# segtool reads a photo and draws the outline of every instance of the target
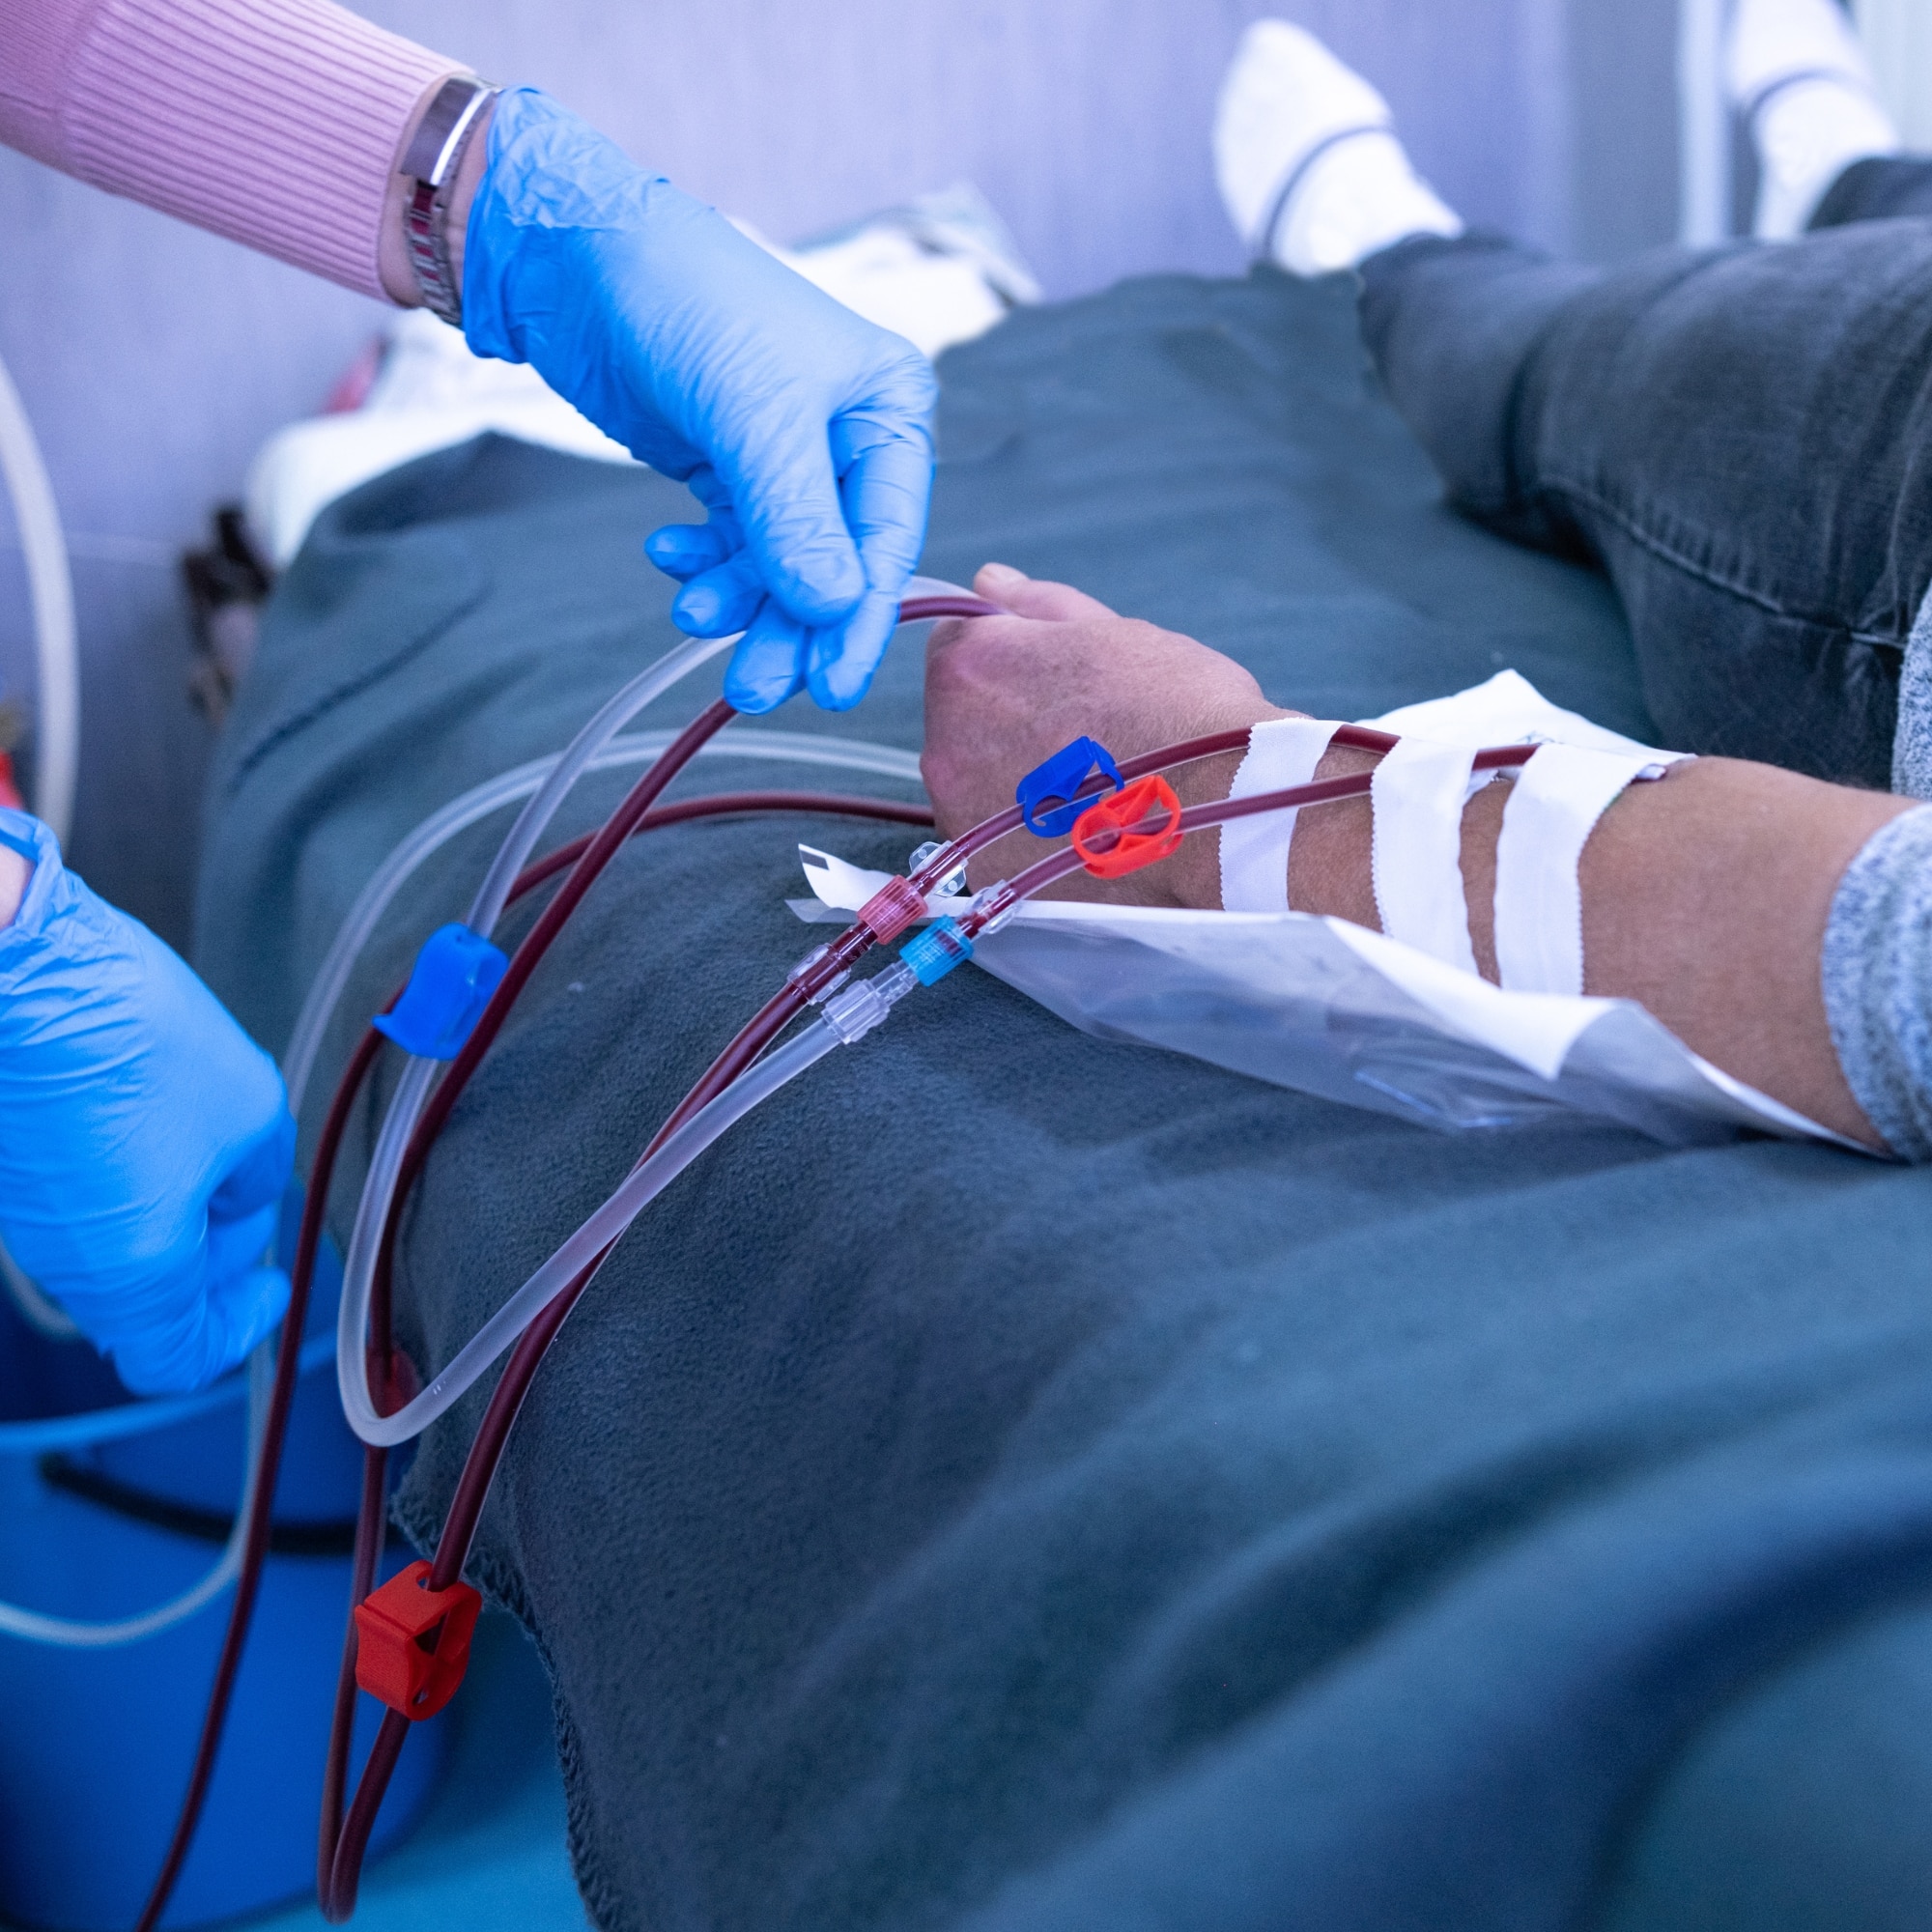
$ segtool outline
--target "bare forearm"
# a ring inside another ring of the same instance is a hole
[[[1673,767],[1662,781],[1632,786],[1604,816],[1584,848],[1580,870],[1586,992],[1638,1002],[1702,1057],[1836,1131],[1876,1146],[1877,1139],[1843,1079],[1827,1017],[1818,963],[1833,895],[1846,867],[1872,834],[1914,802],[1818,782],[1770,766],[1705,758]],[[1300,812],[1287,860],[1290,906],[1380,929],[1372,870],[1373,811],[1366,797]],[[1498,981],[1494,930],[1496,850],[1511,782],[1499,780],[1475,795],[1463,812],[1462,866],[1472,947],[1484,977]],[[1130,886],[1135,902],[1215,908],[1221,903],[1215,834],[1207,833]],[[1236,758],[1214,758],[1174,775],[1183,805],[1226,797]],[[1174,728],[1168,741],[1289,715],[1268,706],[1250,719],[1236,708]],[[1037,854],[1037,843],[1014,834],[1015,852],[989,847],[974,876],[980,885]],[[1373,755],[1341,748],[1326,754],[1317,776],[1327,778],[1372,769]],[[1067,896],[1122,897],[1123,891],[1081,878],[1065,889]],[[1154,748],[1135,743],[1122,755]]]
[[[1580,868],[1586,992],[1639,1002],[1704,1058],[1838,1131],[1876,1143],[1840,1071],[1825,1009],[1819,962],[1833,897],[1848,865],[1872,835],[1913,802],[1823,783],[1768,766],[1722,759],[1702,759],[1674,767],[1662,781],[1632,786],[1605,813],[1585,846]],[[1372,818],[1366,800],[1301,813],[1288,859],[1291,905],[1379,926],[1371,879]],[[1476,795],[1464,811],[1462,857],[1472,944],[1484,976],[1496,979],[1493,910],[1496,845],[1510,784],[1500,781]],[[1364,754],[1338,750],[1321,766],[1323,777],[1366,766]]]
[[[1840,1068],[1821,981],[1821,954],[1838,883],[1866,841],[1913,802],[1827,784],[1764,765],[1708,758],[1674,766],[1663,780],[1630,786],[1596,824],[1579,864],[1586,992],[1637,1001],[1711,1062],[1839,1132],[1877,1144]],[[1282,715],[1238,666],[1190,639],[1120,618],[1074,590],[988,570],[977,587],[1016,613],[935,633],[928,659],[925,769],[941,830],[952,835],[1009,802],[1018,777],[1069,739],[1088,732],[1125,757],[1208,731],[1237,729]],[[1366,798],[1301,811],[1285,860],[1290,905],[1380,929],[1374,886],[1372,806]],[[1484,975],[1497,979],[1493,909],[1497,845],[1510,781],[1484,788],[1464,808],[1461,855],[1472,947]],[[1067,889],[1080,895],[1159,905],[1219,906],[1218,834],[1191,838],[1176,857],[1111,886],[1082,878]],[[1237,759],[1221,758],[1184,769],[1175,781],[1186,804],[1226,797]],[[977,886],[1039,855],[1037,842],[1018,834],[984,853],[972,877]],[[1369,770],[1371,755],[1331,749],[1318,775]]]

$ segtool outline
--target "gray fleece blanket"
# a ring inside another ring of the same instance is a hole
[[[793,1928],[1152,1931],[1922,1926],[1932,1916],[1932,1176],[1787,1144],[1674,1152],[1601,1126],[1449,1138],[1069,1030],[987,977],[964,972],[792,1088],[693,1170],[632,1235],[564,1331],[519,1423],[471,1572],[527,1626],[551,1670],[580,1883],[606,1932]],[[1062,579],[1241,657],[1275,699],[1346,718],[1462,687],[1514,665],[1560,703],[1646,735],[1626,637],[1601,582],[1461,525],[1364,369],[1347,286],[1156,279],[1013,320],[945,360],[941,468],[927,570],[961,580],[989,555]],[[279,589],[210,790],[199,963],[272,1049],[354,892],[406,829],[466,785],[552,748],[673,635],[639,539],[686,502],[667,481],[487,440],[392,474],[329,511]],[[711,822],[636,842],[592,895],[454,1116],[409,1219],[400,1289],[405,1340],[420,1363],[439,1362],[606,1192],[717,1046],[816,936],[788,914],[800,836],[896,867],[911,838],[817,820]],[[324,1074],[438,922],[459,915],[500,820],[429,866],[371,949]],[[853,718],[788,712],[765,725],[918,743],[920,658],[907,639]],[[417,1539],[432,1536],[482,1401],[478,1390],[425,1439],[398,1504]],[[682,790],[772,782],[773,766],[705,759]],[[591,782],[557,836],[592,823],[622,781]],[[681,722],[716,688],[708,676],[643,723]]]

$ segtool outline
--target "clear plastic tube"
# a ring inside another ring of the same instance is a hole
[[[123,1441],[192,1422],[246,1401],[248,1383],[245,1376],[225,1378],[186,1396],[150,1398],[106,1408],[0,1424],[0,1458],[31,1457],[91,1447],[110,1441]],[[314,1337],[304,1344],[298,1357],[298,1375],[305,1377],[333,1360],[333,1334]]]
[[[384,1226],[407,1147],[440,1068],[438,1062],[412,1057],[408,1064],[386,1114],[371,1158],[344,1266],[344,1280],[338,1313],[337,1377],[345,1410],[354,1426],[356,1409],[352,1401],[352,1384],[362,1410],[375,1413],[368,1392],[365,1342],[376,1263]],[[356,1430],[366,1442],[381,1440]]]
[[[561,760],[556,754],[527,762],[480,784],[444,806],[407,835],[373,874],[344,921],[311,985],[283,1061],[292,1110],[298,1113],[330,1020],[362,952],[392,900],[412,874],[450,839],[507,806],[533,794]],[[917,754],[872,742],[826,735],[731,727],[699,750],[699,757],[723,756],[856,771],[919,784],[921,778]],[[615,736],[582,768],[585,774],[647,763],[668,745],[676,733],[667,730]]]
[[[545,829],[594,757],[629,720],[686,676],[737,641],[735,636],[719,639],[689,639],[625,686],[579,731],[511,828],[477,891],[465,923],[476,933],[490,934],[500,916],[515,880],[527,862]]]
[[[162,1605],[131,1617],[110,1621],[89,1621],[59,1618],[0,1602],[0,1634],[57,1648],[97,1649],[126,1646],[157,1634],[190,1618],[233,1585],[242,1569],[248,1519],[260,1475],[261,1451],[273,1381],[276,1345],[272,1336],[254,1350],[248,1362],[248,1413],[243,1492],[232,1533],[214,1566],[187,1590]]]
[[[494,928],[516,876],[571,788],[624,724],[683,678],[736,641],[728,639],[685,640],[629,682],[591,717],[542,776],[497,852],[474,898],[467,924],[486,936]],[[327,1014],[323,1010],[306,1033],[300,1025],[291,1044],[290,1066],[300,1074],[299,1082],[285,1073],[293,1112],[298,1105]],[[460,829],[462,800],[435,814],[426,826],[449,823],[413,863]],[[337,977],[346,980],[361,942],[340,961]],[[328,974],[341,949],[339,940],[323,971]],[[514,792],[495,802],[507,803]]]
[[[528,799],[479,889],[468,923],[483,932],[496,925],[511,888],[563,800],[584,773],[647,762],[677,735],[667,730],[616,738],[625,722],[736,639],[692,639],[668,653],[606,703],[561,754],[530,761],[475,787],[425,819],[388,856],[353,906],[315,979],[291,1039],[284,1066],[292,1110],[298,1110],[329,1019],[381,916],[412,874],[449,839],[518,799]],[[362,1411],[385,1442],[409,1440],[450,1406],[513,1341],[539,1309],[710,1145],[753,1107],[842,1041],[822,1020],[761,1062],[672,1136],[510,1301],[416,1401],[394,1417],[376,1417],[368,1397],[363,1349],[374,1249],[364,1259],[364,1292],[349,1351],[358,1365]],[[53,1617],[0,1601],[0,1634],[63,1648],[113,1648],[140,1641],[185,1622],[231,1588],[241,1571],[248,1520],[261,1476],[261,1451],[274,1372],[274,1337],[251,1353],[247,1371],[248,1420],[242,1492],[230,1538],[214,1565],[191,1587],[161,1606],[128,1618],[99,1622]],[[848,769],[920,782],[918,758],[895,748],[830,736],[760,730],[707,744],[699,753]],[[438,1070],[436,1062],[412,1061],[398,1088],[372,1163],[355,1234],[379,1238],[404,1151]],[[0,1256],[15,1299],[52,1334],[65,1320]],[[339,1382],[352,1304],[345,1289],[336,1350]],[[86,1417],[71,1424],[75,1443],[93,1439]],[[953,594],[955,586],[916,580],[925,594]],[[342,1396],[353,1424],[357,1410],[346,1385]],[[419,1419],[402,1434],[386,1434],[413,1414]],[[313,1346],[303,1350],[302,1371],[312,1367]],[[373,1198],[381,1198],[381,1215],[367,1215]]]
[[[441,1065],[440,1062],[412,1059],[387,1109],[359,1201],[344,1274],[339,1339],[338,1355],[338,1383],[344,1389],[344,1406],[354,1428],[358,1414],[378,1422],[368,1386],[368,1365],[363,1342],[389,1215],[405,1162]],[[528,831],[531,813],[525,811],[504,847],[534,841]],[[585,728],[586,738],[604,729],[610,707]],[[561,796],[548,781],[539,796],[552,798],[551,812]],[[692,726],[677,741],[689,744]],[[480,894],[477,903],[488,912],[487,899]],[[587,760],[575,762],[580,775]]]
[[[389,1416],[377,1413],[369,1393],[364,1341],[368,1310],[367,1270],[359,1297],[344,1293],[337,1342],[338,1379],[345,1415],[357,1436],[371,1446],[391,1447],[411,1440],[445,1412],[518,1337],[548,1302],[626,1231],[646,1207],[700,1154],[747,1114],[844,1041],[844,1036],[820,1018],[759,1062],[665,1141],[496,1313],[412,1401]],[[393,1151],[398,1163],[407,1129]]]
[[[378,1255],[403,1160],[440,1067],[437,1063],[412,1060],[391,1099],[364,1184],[345,1267],[338,1335],[338,1378],[346,1414],[356,1434],[374,1447],[410,1439],[446,1407],[520,1331],[547,1296],[536,1301],[521,1321],[410,1428],[390,1433],[432,1396],[428,1389],[395,1417],[381,1417],[370,1399],[364,1340]],[[465,922],[474,932],[492,931],[517,877],[564,797],[629,717],[736,639],[693,639],[669,652],[598,711],[544,778],[501,845]],[[366,889],[312,992],[291,1051],[293,1103],[298,1104],[328,1012],[383,906]],[[461,801],[425,823],[450,827],[440,837],[453,836]],[[434,846],[412,835],[405,843],[417,865]],[[392,895],[409,871],[385,863],[386,893]],[[458,1367],[453,1362],[431,1387],[443,1389]],[[480,1334],[456,1360],[461,1363],[484,1339]]]
[[[935,598],[975,599],[975,593],[968,587],[944,580],[918,575],[908,580],[900,592],[901,604]]]

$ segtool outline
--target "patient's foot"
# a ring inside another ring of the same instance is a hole
[[[1353,268],[1367,257],[1413,234],[1460,235],[1463,222],[1415,173],[1392,128],[1391,111],[1380,94],[1304,30],[1280,20],[1263,19],[1245,32],[1222,85],[1213,135],[1216,172],[1224,203],[1243,242],[1257,259],[1270,259],[1295,274],[1311,276]]]
[[[1852,23],[1834,0],[1737,0],[1725,49],[1725,80],[1733,104],[1749,122],[1762,175],[1753,231],[1762,238],[1784,239],[1804,231],[1829,187],[1848,166],[1861,159],[1896,154],[1901,145],[1897,129],[1876,97],[1870,69]]]

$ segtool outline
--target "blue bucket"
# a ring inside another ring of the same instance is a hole
[[[241,1492],[247,1425],[244,1376],[190,1398],[132,1402],[88,1345],[41,1335],[0,1292],[0,1599],[51,1616],[95,1621],[134,1615],[179,1595],[213,1567]],[[112,1649],[58,1649],[0,1634],[0,1921],[56,1932],[124,1932],[135,1920],[164,1857],[191,1764],[232,1598],[226,1591],[182,1623],[146,1640]],[[337,1285],[320,1269],[275,1513],[277,1529],[201,1826],[162,1925],[188,1928],[257,1912],[313,1889],[323,1768],[339,1664],[351,1569],[345,1543],[360,1495],[360,1452],[336,1405],[330,1340]],[[376,1854],[408,1833],[431,1796],[446,1753],[446,1726],[439,1719],[414,1727],[371,1847]],[[382,1713],[365,1697],[358,1712],[355,1762],[358,1770]],[[400,1567],[408,1552],[391,1550],[384,1573]]]

